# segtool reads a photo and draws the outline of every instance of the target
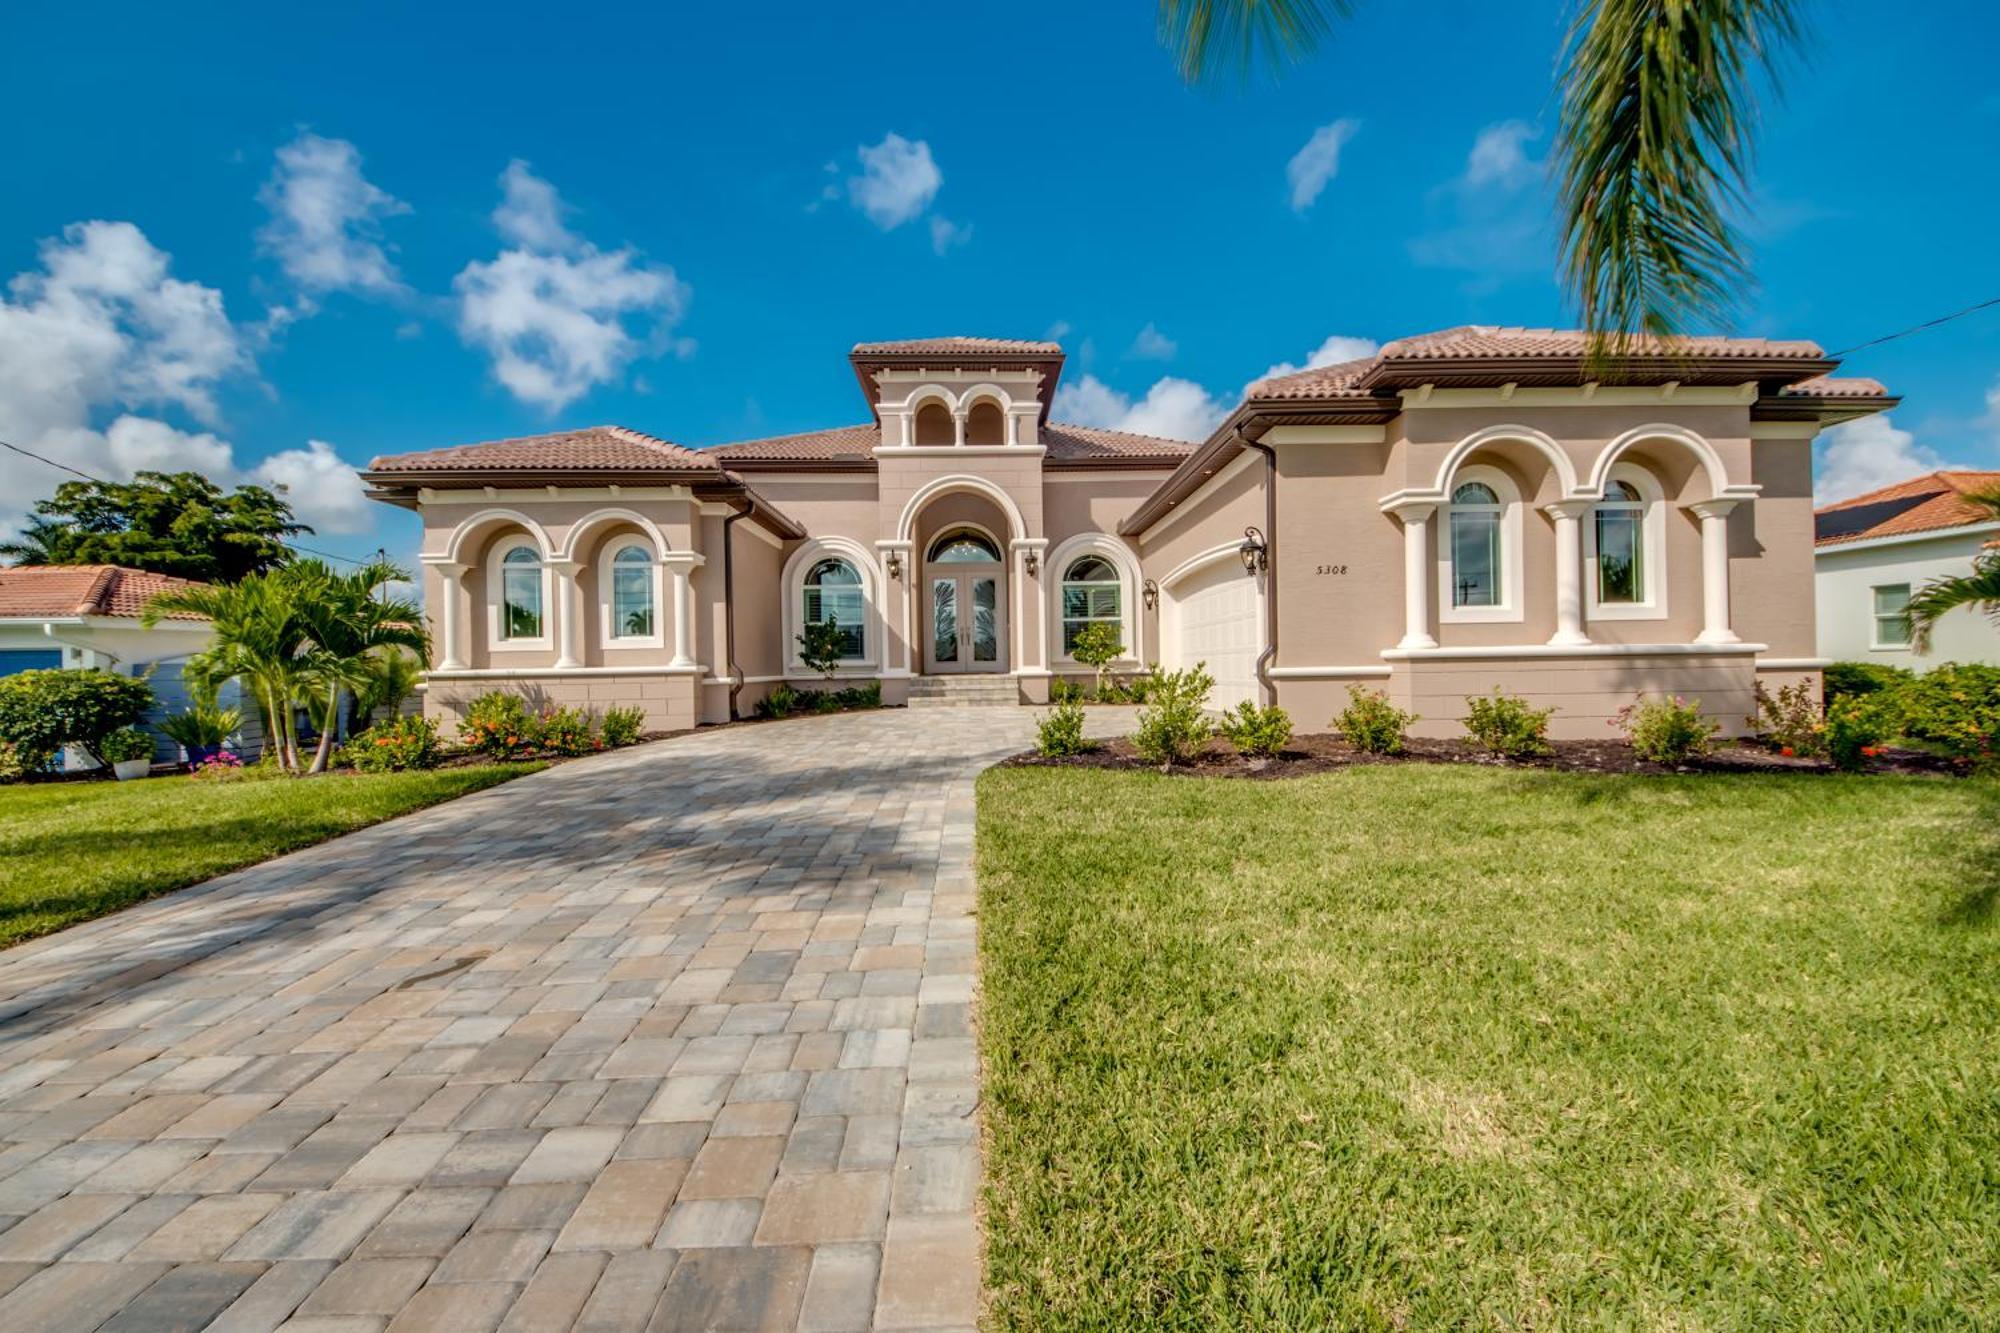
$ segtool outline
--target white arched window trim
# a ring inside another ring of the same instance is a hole
[[[486,569],[486,583],[488,622],[488,642],[490,650],[509,651],[549,650],[553,644],[553,621],[556,614],[549,557],[534,536],[526,533],[516,533],[501,537],[490,547]],[[540,635],[530,638],[505,636],[505,570],[507,557],[518,549],[526,549],[534,555],[540,582]]]
[[[859,573],[864,603],[863,650],[861,658],[844,660],[836,669],[835,675],[874,675],[880,670],[885,634],[882,620],[880,574],[874,553],[846,538],[832,537],[810,540],[793,552],[782,571],[784,646],[784,658],[788,675],[807,675],[810,671],[799,658],[799,637],[803,630],[805,580],[810,570],[822,560],[835,557],[846,561]]]
[[[1524,504],[1519,488],[1505,471],[1487,464],[1472,464],[1459,467],[1446,488],[1446,502],[1439,506],[1436,528],[1437,599],[1440,623],[1518,623],[1524,620]],[[1500,604],[1492,606],[1455,606],[1451,493],[1465,483],[1479,483],[1491,489],[1500,503]]]
[[[1116,538],[1104,533],[1086,533],[1073,536],[1060,543],[1042,562],[1042,575],[1050,592],[1043,599],[1048,609],[1044,640],[1055,664],[1083,670],[1063,648],[1062,582],[1070,565],[1083,555],[1097,555],[1107,559],[1118,573],[1120,585],[1120,614],[1125,651],[1114,665],[1136,665],[1143,660],[1139,608],[1140,577],[1138,565],[1129,548]]]
[[[1608,469],[1602,484],[1618,481],[1629,483],[1639,492],[1644,506],[1642,526],[1645,599],[1630,603],[1601,603],[1599,597],[1597,520],[1595,503],[1583,522],[1585,615],[1587,620],[1659,620],[1668,617],[1668,572],[1665,547],[1666,507],[1663,486],[1650,471],[1633,463],[1617,462]]]
[[[664,570],[660,552],[651,540],[631,533],[612,537],[600,549],[597,579],[600,644],[607,648],[665,648],[664,626],[667,605]],[[633,547],[646,553],[651,596],[652,632],[646,635],[623,634],[615,614],[615,579],[618,555]]]

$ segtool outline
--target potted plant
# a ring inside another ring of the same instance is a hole
[[[233,708],[222,708],[210,703],[196,702],[185,711],[165,718],[159,724],[160,730],[184,750],[187,762],[193,767],[198,767],[212,759],[223,748],[225,741],[241,727],[241,711]]]
[[[105,761],[110,764],[117,779],[121,781],[146,777],[150,771],[155,745],[152,737],[137,727],[127,726],[112,732],[100,742],[98,748]]]

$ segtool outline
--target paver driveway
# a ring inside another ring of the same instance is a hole
[[[889,711],[717,730],[561,767],[0,954],[0,1329],[842,1328],[969,1326],[978,1298],[976,1060],[968,1017],[973,991],[972,777],[1031,734],[1026,709]]]

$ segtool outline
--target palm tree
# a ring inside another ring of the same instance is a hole
[[[1560,115],[1553,163],[1559,194],[1560,256],[1564,280],[1599,353],[1616,354],[1634,333],[1661,336],[1687,332],[1695,324],[1726,326],[1750,280],[1739,231],[1730,214],[1743,203],[1752,159],[1753,85],[1760,74],[1775,80],[1779,63],[1803,41],[1798,0],[1577,0],[1562,62]],[[1313,52],[1353,9],[1352,0],[1159,0],[1159,28],[1185,79],[1192,81],[1228,66],[1244,69],[1261,57],[1281,64]]]
[[[2000,621],[2000,549],[1984,549],[1974,558],[1971,573],[1934,579],[1916,591],[1909,601],[1907,611],[1912,649],[1919,654],[1928,653],[1935,624],[1949,611],[1966,606],[1975,607],[1991,618]],[[1967,493],[1965,498],[1986,511],[1988,521],[2000,521],[2000,486],[1986,491]]]
[[[387,583],[408,580],[408,572],[385,560],[372,560],[349,574],[340,574],[321,560],[296,561],[278,574],[294,583],[314,654],[311,675],[324,701],[319,742],[308,773],[324,772],[330,754],[342,690],[364,690],[378,674],[377,656],[388,650],[406,650],[427,658],[430,644],[420,607],[411,600],[376,596]]]
[[[188,659],[183,674],[192,687],[211,697],[228,679],[240,679],[257,704],[264,721],[265,734],[283,769],[291,772],[297,768],[297,737],[290,704],[313,666],[313,647],[292,584],[275,571],[253,576],[235,584],[200,584],[159,594],[144,607],[141,623],[149,627],[166,614],[175,612],[199,614],[211,621],[212,637],[208,647]]]

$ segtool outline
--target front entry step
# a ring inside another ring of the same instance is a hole
[[[993,675],[968,675],[964,676],[915,676],[909,681],[908,704],[912,707],[1014,706],[1020,701],[1017,682],[1010,677]]]

